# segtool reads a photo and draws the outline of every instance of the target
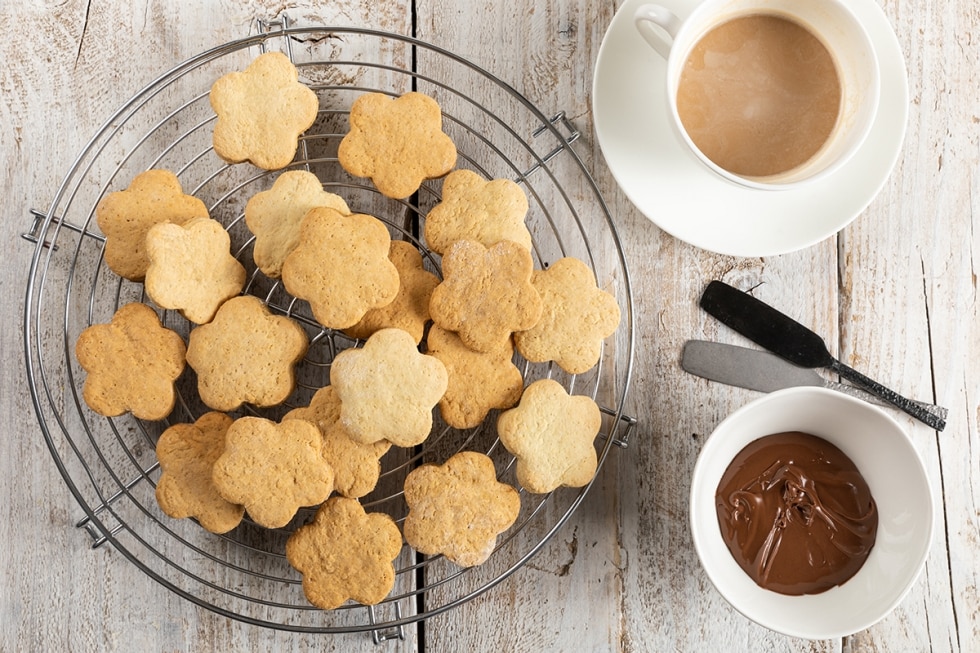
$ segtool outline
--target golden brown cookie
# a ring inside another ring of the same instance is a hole
[[[303,591],[310,603],[322,609],[335,609],[350,599],[366,605],[376,605],[389,594],[394,586],[395,574],[393,561],[401,551],[402,539],[396,524],[386,513],[366,513],[356,499],[334,497],[321,506],[312,522],[299,528],[286,542],[286,556],[289,564],[303,575]]]
[[[433,325],[427,337],[427,353],[443,362],[448,374],[448,388],[439,403],[442,418],[451,426],[462,430],[480,425],[491,409],[505,409],[517,405],[523,389],[523,378],[521,372],[512,362],[513,348],[509,340],[498,349],[485,353],[477,352],[465,346],[456,334]]]
[[[307,213],[300,228],[300,242],[282,265],[282,281],[290,295],[308,301],[317,321],[329,329],[344,329],[355,325],[370,309],[389,305],[398,293],[398,270],[388,257],[392,239],[382,221],[372,216],[359,213],[345,216],[331,208],[316,208]]]
[[[146,273],[145,288],[148,295],[159,307],[170,309],[176,309],[191,322],[201,324],[209,322],[224,301],[239,294],[244,286],[246,275],[245,269],[230,253],[230,237],[222,225],[211,218],[195,218],[181,225],[166,223],[153,226],[147,234],[146,247],[149,263]]]
[[[315,319],[326,328],[341,329],[351,327],[361,319],[368,310],[385,306],[394,300],[399,288],[398,270],[389,259],[390,235],[382,222],[372,216],[361,214],[344,215],[331,208],[314,208],[303,219],[299,244],[286,258],[282,268],[282,281],[287,291],[294,296],[309,301]]]
[[[543,307],[542,318],[533,328],[514,334],[515,345],[524,358],[532,362],[554,361],[566,371],[573,374],[584,373],[598,362],[603,340],[616,330],[620,319],[620,310],[614,296],[597,288],[594,274],[581,260],[567,257],[557,261],[546,270],[535,270],[531,281],[541,297]]]
[[[318,426],[323,438],[323,456],[334,470],[334,490],[345,497],[359,498],[369,493],[376,486],[380,473],[379,459],[390,449],[391,444],[384,440],[368,444],[359,443],[349,436],[340,421],[340,400],[332,386],[326,386],[319,389],[314,395],[309,406],[293,409],[286,414],[283,419],[304,419]]]
[[[501,442],[517,459],[517,477],[523,488],[534,493],[547,493],[560,486],[582,487],[592,480],[597,468],[597,455],[593,442],[601,426],[601,413],[594,401],[587,396],[570,396],[560,384],[550,379],[543,379],[530,384],[525,391],[518,406],[502,413],[498,418],[497,429]]]
[[[360,349],[348,349],[338,354],[331,365],[330,380],[341,401],[341,423],[354,440],[364,443],[386,440],[398,446],[407,447],[418,445],[428,437],[432,427],[432,411],[447,388],[447,374],[444,366],[437,358],[419,353],[412,336],[400,329],[388,328],[374,333]]]
[[[288,524],[300,507],[317,505],[326,500],[333,488],[333,470],[322,456],[322,438],[316,426],[304,420],[293,419],[278,423],[259,417],[243,417],[234,421],[227,431],[224,451],[213,465],[212,480],[220,495],[230,502],[243,505],[251,518],[258,524],[267,528],[279,528]]]
[[[214,151],[229,164],[248,161],[260,168],[272,170],[284,167],[292,161],[297,150],[299,136],[315,122],[319,106],[317,95],[309,88],[298,81],[298,71],[286,55],[280,52],[270,51],[258,56],[244,71],[228,73],[214,83],[210,92],[210,103],[217,116],[213,134]]]
[[[191,331],[187,351],[187,363],[197,372],[199,394],[204,403],[215,410],[232,411],[244,403],[260,406],[273,406],[285,400],[295,387],[295,365],[306,355],[308,338],[302,328],[290,318],[271,314],[263,302],[253,296],[239,296],[224,302],[210,323],[198,326]]]
[[[350,130],[339,146],[338,159],[345,170],[356,177],[369,177],[382,194],[395,199],[404,199],[416,192],[424,180],[443,176],[454,167],[457,155],[454,143],[442,130],[441,109],[435,100],[421,93],[409,92],[394,100],[382,93],[369,93],[361,96],[353,103],[350,113]]]
[[[391,241],[389,258],[399,272],[399,288],[394,300],[384,307],[369,310],[357,324],[343,331],[352,338],[365,339],[375,332],[383,328],[393,327],[402,329],[412,335],[417,344],[421,342],[425,325],[429,319],[429,303],[433,290],[439,283],[438,277],[424,269],[422,256],[416,247],[406,241]]]
[[[428,555],[442,554],[449,560],[465,568],[484,563],[495,548],[497,536],[514,524],[520,511],[520,495],[512,486],[497,481],[493,461],[484,454],[465,450],[453,456],[442,466],[425,464],[411,471],[405,479],[404,494],[409,510],[403,526],[406,542],[421,553]]]
[[[151,420],[163,419],[172,411],[176,398],[174,383],[185,367],[185,344],[178,334],[163,326],[155,311],[145,304],[132,303],[123,306],[115,313],[110,323],[93,325],[83,330],[76,341],[75,352],[79,363],[87,373],[83,388],[83,398],[92,410],[104,416],[117,416],[129,411],[137,418]]]
[[[498,241],[507,240],[516,242],[531,250],[532,238],[524,222],[528,209],[528,200],[523,190],[515,182],[505,179],[485,180],[473,171],[463,169],[451,172],[443,182],[441,202],[432,208],[425,220],[424,231],[425,241],[431,250],[440,254],[446,252],[453,243],[459,240],[469,240],[478,242],[489,248]]]
[[[156,445],[156,453],[162,472],[156,487],[156,498],[163,512],[176,519],[196,518],[203,528],[214,533],[225,533],[236,527],[244,515],[244,506],[226,500],[219,494],[212,481],[213,464],[224,453],[226,432],[233,421],[228,415],[218,412],[204,413],[194,424],[175,424],[164,431]]]
[[[263,273],[272,278],[279,278],[285,257],[298,245],[302,219],[312,208],[329,206],[345,216],[351,213],[344,200],[338,195],[325,191],[320,181],[313,173],[303,170],[294,170],[282,173],[269,190],[260,192],[249,199],[245,208],[245,221],[255,240],[253,250],[253,257],[256,264]]]
[[[182,224],[194,218],[209,217],[207,207],[199,199],[183,193],[179,180],[171,171],[158,169],[144,172],[134,178],[126,190],[109,193],[99,203],[96,209],[97,222],[106,238],[104,256],[107,265],[116,274],[133,281],[140,281],[144,279],[149,262],[145,247],[146,236],[151,227],[160,223]]]
[[[540,297],[530,282],[533,264],[529,251],[513,241],[500,241],[488,249],[478,242],[463,240],[453,244],[444,256],[442,261],[443,281],[434,291],[430,303],[430,314],[436,325],[459,334],[466,346],[481,352],[493,351],[503,346],[514,332],[531,328],[538,322],[542,310]]]

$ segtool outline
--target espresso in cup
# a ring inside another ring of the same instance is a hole
[[[803,165],[817,154],[828,140],[838,122],[841,106],[841,83],[834,60],[827,48],[812,32],[798,22],[773,14],[756,14],[737,17],[712,28],[693,46],[682,68],[677,88],[676,107],[681,123],[695,145],[706,157],[725,170],[744,177],[763,178],[781,174]]]

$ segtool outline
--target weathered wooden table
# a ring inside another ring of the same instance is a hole
[[[24,359],[24,295],[33,246],[19,236],[30,228],[29,208],[47,209],[75,155],[116,108],[161,73],[197,53],[251,33],[257,19],[287,15],[294,24],[356,25],[407,35],[441,46],[490,71],[547,112],[563,110],[582,135],[572,146],[594,176],[614,218],[633,280],[636,329],[635,358],[626,412],[639,419],[628,448],[612,450],[592,490],[571,519],[527,565],[485,595],[405,631],[405,639],[382,643],[390,650],[639,651],[749,650],[980,651],[980,440],[980,314],[976,292],[980,226],[980,15],[972,0],[885,0],[883,7],[906,57],[910,95],[908,131],[898,164],[871,205],[841,233],[797,253],[761,258],[718,256],[674,239],[643,218],[617,187],[595,142],[591,108],[591,80],[600,42],[620,3],[531,0],[510,3],[361,1],[331,2],[124,2],[105,0],[41,2],[0,2],[0,142],[4,163],[0,177],[4,206],[0,367],[0,494],[4,508],[0,528],[0,651],[376,650],[369,635],[300,635],[242,624],[183,600],[148,578],[109,546],[91,551],[91,540],[73,525],[81,515],[45,447],[30,399]],[[758,395],[688,376],[677,365],[682,343],[695,337],[747,344],[698,310],[697,299],[707,281],[718,278],[748,289],[823,334],[841,359],[905,393],[950,407],[948,428],[940,434],[896,412],[922,454],[935,489],[938,526],[924,573],[905,600],[883,622],[843,640],[810,642],[790,639],[756,626],[734,611],[711,586],[697,562],[688,528],[689,476],[703,440],[726,414]]]

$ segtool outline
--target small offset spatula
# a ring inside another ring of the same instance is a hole
[[[945,420],[839,361],[832,356],[820,336],[784,314],[752,296],[717,280],[709,283],[700,300],[700,306],[707,312],[725,324],[764,348],[797,365],[810,368],[826,367],[940,432],[945,428]]]

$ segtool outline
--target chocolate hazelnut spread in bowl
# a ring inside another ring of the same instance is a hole
[[[690,506],[693,541],[705,572],[721,595],[744,616],[779,633],[811,639],[842,637],[870,627],[890,612],[905,596],[923,568],[934,530],[933,495],[925,469],[912,441],[899,422],[879,408],[840,393],[814,386],[773,392],[740,408],[719,424],[704,445],[693,471]]]
[[[826,440],[801,432],[785,432],[765,436],[751,442],[736,455],[720,480],[716,493],[716,503],[719,525],[730,552],[740,566],[761,587],[788,595],[817,594],[844,583],[860,570],[874,545],[877,528],[877,509],[869,487],[852,461],[838,448]]]

